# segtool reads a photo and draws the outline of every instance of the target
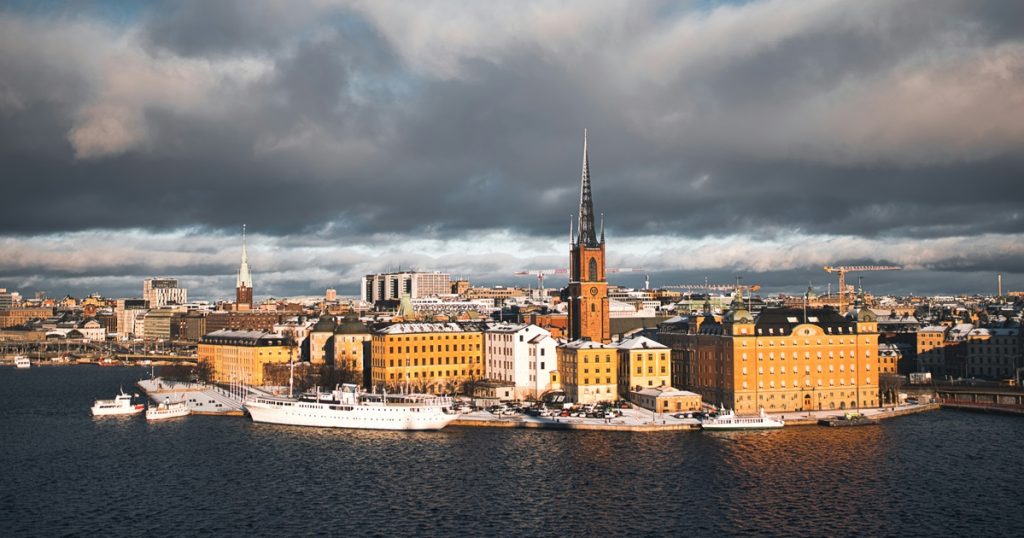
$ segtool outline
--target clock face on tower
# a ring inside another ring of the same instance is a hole
[[[597,287],[591,287],[589,292],[591,296],[595,296],[598,294],[598,290]]]

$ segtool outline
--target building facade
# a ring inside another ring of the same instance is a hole
[[[361,298],[371,304],[383,301],[399,301],[404,294],[414,299],[442,295],[449,295],[451,291],[450,273],[436,272],[419,272],[411,271],[365,275],[361,284]]]
[[[617,349],[613,346],[589,340],[576,340],[557,347],[558,370],[567,401],[585,404],[614,401],[619,400],[617,375],[618,371]]]
[[[292,360],[292,343],[286,338],[279,335],[257,331],[235,331],[221,330],[209,334],[203,337],[198,346],[198,359],[208,364],[211,368],[213,381],[223,383],[239,382],[249,385],[263,385],[265,381],[265,365],[287,363]]]
[[[179,287],[177,279],[169,278],[149,278],[144,280],[143,287],[143,297],[148,303],[149,308],[159,308],[168,305],[184,305],[187,301],[187,289]]]
[[[1024,367],[1024,359],[1022,353],[1020,329],[1016,327],[1007,328],[982,328],[974,329],[968,334],[966,365],[968,377],[978,377],[990,379],[1007,379],[1015,377],[1018,368]]]
[[[537,398],[552,388],[552,371],[557,370],[557,359],[556,344],[549,331],[534,325],[501,323],[490,327],[483,333],[485,366],[484,375],[488,380],[511,383],[513,387],[513,398],[517,400],[527,400]]]
[[[736,302],[720,323],[705,321],[693,336],[692,356],[685,359],[693,362],[689,389],[700,394],[704,401],[734,409],[741,414],[756,414],[761,407],[770,412],[871,408],[880,406],[878,383],[878,335],[875,314],[863,307],[847,318],[830,308],[801,309],[785,308],[765,308],[755,319],[744,307],[741,300]]]
[[[372,335],[371,346],[372,386],[396,390],[406,389],[440,394],[456,392],[468,382],[482,379],[484,371],[482,341],[482,328],[471,325],[464,326],[454,323],[396,323],[377,331]]]
[[[641,391],[645,389],[659,387],[671,387],[671,353],[668,347],[648,338],[641,336],[637,336],[622,341],[616,344],[618,356],[618,393],[623,396],[635,391]]]

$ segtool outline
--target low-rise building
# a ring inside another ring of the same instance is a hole
[[[557,347],[558,367],[563,390],[568,401],[585,404],[614,401],[619,399],[617,378],[618,368],[618,357],[616,347],[591,340],[579,339]]]
[[[671,387],[671,359],[669,347],[643,336],[636,336],[622,341],[615,345],[618,351],[618,392],[622,395],[647,388],[660,387],[664,386]]]
[[[510,382],[515,388],[513,397],[518,400],[524,400],[536,398],[552,388],[552,379],[551,372],[557,369],[556,343],[549,331],[535,325],[502,323],[491,326],[484,331],[485,377],[492,381]]]
[[[224,383],[239,382],[250,385],[264,385],[264,374],[266,365],[271,364],[289,363],[292,359],[292,343],[284,336],[258,331],[236,331],[222,330],[208,334],[201,339],[198,348],[198,359],[208,364],[211,368],[213,381]]]
[[[702,404],[701,395],[689,391],[681,390],[666,386],[645,388],[641,390],[629,392],[629,401],[641,407],[659,413],[670,413],[700,411]]]

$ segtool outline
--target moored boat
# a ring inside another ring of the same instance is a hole
[[[708,418],[701,421],[701,429],[713,431],[736,430],[777,429],[784,427],[784,420],[769,418],[762,407],[758,416],[749,417],[738,416],[731,410],[726,410],[722,408],[717,416],[713,418]]]
[[[155,406],[147,407],[145,416],[147,421],[155,421],[181,417],[189,415],[191,411],[185,401],[171,402],[165,397],[165,401]]]
[[[14,357],[14,362],[15,366],[20,369],[26,369],[31,367],[31,363],[28,357],[20,355]]]
[[[245,408],[254,422],[288,425],[340,428],[395,430],[437,430],[442,429],[457,418],[459,414],[449,411],[452,404],[451,398],[422,394],[391,395],[360,392],[356,385],[346,384],[329,393],[318,393],[297,398],[266,396],[249,396],[245,402]]]
[[[145,404],[132,404],[132,394],[125,394],[122,389],[116,397],[111,400],[96,400],[91,409],[92,416],[131,415],[141,413],[145,408]]]

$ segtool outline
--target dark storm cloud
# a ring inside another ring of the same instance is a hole
[[[395,238],[472,238],[498,229],[535,237],[562,237],[577,203],[582,130],[589,127],[595,202],[614,238],[657,235],[685,239],[745,236],[785,242],[793,235],[849,236],[868,239],[969,237],[984,234],[1021,234],[1024,189],[1014,188],[1023,172],[1019,80],[1024,74],[1024,14],[1017,2],[801,3],[755,2],[696,11],[612,2],[582,14],[560,6],[517,10],[436,4],[414,12],[389,2],[297,8],[291,2],[158,3],[127,24],[67,16],[0,14],[0,167],[9,204],[0,215],[1,234],[14,237],[92,229],[176,230],[193,227],[233,234],[241,222],[296,247],[352,244],[389,245]],[[927,255],[923,265],[949,271],[984,270],[951,254],[947,262]],[[175,269],[202,277],[221,271],[218,263],[205,260]],[[77,269],[65,267],[46,274],[69,279]],[[24,275],[24,269],[0,266],[0,276]],[[157,269],[157,265],[124,267],[133,273]]]

